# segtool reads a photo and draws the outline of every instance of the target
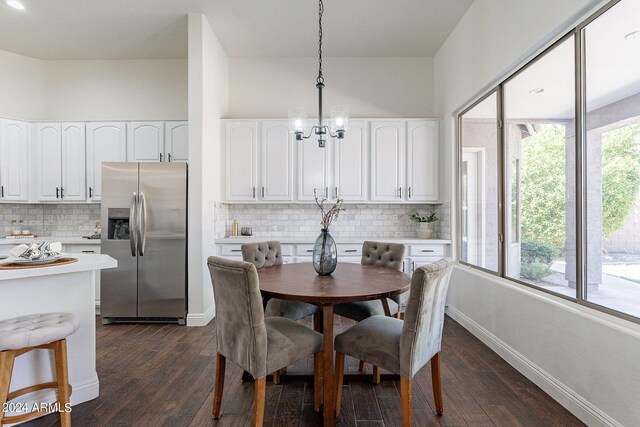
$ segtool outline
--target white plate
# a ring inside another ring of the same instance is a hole
[[[37,265],[50,263],[62,257],[63,255],[62,253],[57,255],[53,256],[42,259],[36,260],[31,260],[22,258],[14,257],[9,257],[2,262],[7,263],[25,265]]]

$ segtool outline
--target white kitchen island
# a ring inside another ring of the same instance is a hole
[[[96,274],[99,270],[117,267],[117,261],[107,255],[93,254],[70,254],[79,261],[73,263],[59,266],[10,270],[0,270],[0,321],[29,314],[48,312],[66,312],[75,314],[80,320],[80,327],[76,332],[67,338],[68,353],[69,381],[72,387],[71,404],[75,405],[99,397],[99,384],[96,368],[95,284]],[[46,350],[36,350],[16,358],[12,379],[11,390],[53,380],[54,365],[53,352]],[[16,402],[27,402],[31,408],[32,403],[55,403],[55,390],[48,389],[39,391],[17,399]]]

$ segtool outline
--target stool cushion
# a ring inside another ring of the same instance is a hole
[[[63,339],[72,334],[79,328],[80,323],[77,317],[68,313],[39,313],[0,321],[0,351],[11,350],[16,350],[51,343]]]

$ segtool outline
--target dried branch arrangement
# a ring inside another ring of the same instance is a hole
[[[343,199],[337,197],[334,204],[327,210],[324,203],[329,200],[325,198],[320,199],[317,194],[316,190],[314,188],[314,195],[316,203],[320,209],[322,218],[321,223],[323,229],[329,229],[330,224],[336,219],[338,218],[340,211],[346,210],[342,207]]]

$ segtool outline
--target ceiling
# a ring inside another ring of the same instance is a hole
[[[0,1],[0,49],[46,60],[71,59],[120,59],[187,58],[187,14],[191,12],[206,14],[225,50],[230,57],[278,57],[315,56],[317,45],[317,1],[308,0],[21,0],[27,9],[19,12]],[[331,56],[378,57],[434,56],[474,0],[325,0],[324,29],[324,55]]]

